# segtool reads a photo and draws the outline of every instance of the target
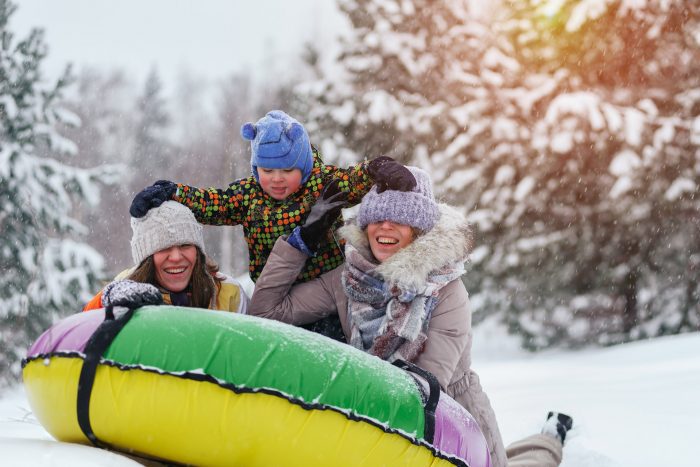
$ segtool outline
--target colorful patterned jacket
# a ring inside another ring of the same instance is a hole
[[[199,222],[208,225],[242,225],[248,246],[250,278],[256,282],[278,237],[290,234],[296,226],[302,225],[324,186],[333,178],[339,178],[341,189],[348,192],[350,205],[358,204],[374,183],[366,170],[367,161],[360,163],[346,169],[324,164],[318,151],[313,146],[314,165],[309,178],[296,192],[284,200],[278,201],[266,194],[253,176],[234,181],[225,189],[209,188],[205,189],[179,184],[174,199],[190,208]],[[335,223],[315,255],[309,258],[296,281],[304,282],[333,269],[343,263],[342,243],[335,234],[335,230],[343,224],[342,218]]]

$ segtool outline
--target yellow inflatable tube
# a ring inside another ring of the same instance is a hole
[[[346,346],[291,326],[251,317],[164,306],[141,308],[127,318],[100,356],[90,358],[91,346],[106,326],[102,309],[75,315],[52,327],[34,344],[24,362],[23,375],[28,400],[41,424],[58,440],[102,446],[157,459],[202,466],[308,466],[315,465],[382,466],[398,465],[413,466],[474,465],[454,453],[444,452],[426,433],[424,398],[419,385],[407,372]]]

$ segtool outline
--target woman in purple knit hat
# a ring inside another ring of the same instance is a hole
[[[388,361],[402,360],[411,362],[434,375],[444,390],[470,412],[478,422],[489,447],[492,466],[557,466],[561,461],[563,442],[572,419],[564,414],[549,414],[542,434],[530,436],[505,449],[491,404],[471,366],[471,312],[468,294],[461,278],[472,244],[471,230],[464,216],[454,208],[435,202],[429,175],[419,168],[409,167],[416,180],[416,186],[410,191],[398,191],[376,186],[363,198],[356,220],[345,225],[338,233],[346,240],[345,264],[309,282],[293,284],[309,256],[313,256],[318,243],[346,205],[345,196],[334,184],[329,184],[303,225],[296,228],[290,236],[278,238],[259,278],[251,301],[250,314],[298,325],[313,322],[330,315],[338,315],[348,344]]]

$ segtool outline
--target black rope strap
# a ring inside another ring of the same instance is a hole
[[[396,366],[407,371],[412,372],[422,377],[427,381],[429,394],[428,394],[424,409],[425,426],[424,431],[424,437],[427,442],[432,444],[434,440],[435,424],[435,414],[441,391],[439,383],[436,377],[431,373],[419,367],[412,363],[397,359],[392,363]],[[418,386],[422,389],[422,385]]]
[[[106,447],[107,445],[99,440],[95,435],[91,426],[89,414],[91,396],[97,368],[104,353],[118,334],[133,315],[134,310],[130,309],[122,316],[115,318],[112,305],[105,308],[105,319],[95,331],[88,341],[85,348],[85,357],[79,379],[77,395],[77,417],[80,428],[87,438],[97,447]]]
[[[130,280],[118,280],[110,283],[102,291],[102,302],[105,306],[105,319],[95,331],[86,344],[85,351],[85,358],[80,374],[77,395],[77,415],[79,426],[87,438],[96,446],[108,446],[104,443],[99,441],[92,430],[89,415],[90,401],[97,368],[105,352],[122,329],[131,318],[135,309],[147,305],[159,305],[163,303],[163,297],[157,288],[150,284],[137,282]],[[115,306],[120,306],[128,308],[127,312],[116,319],[113,311]]]

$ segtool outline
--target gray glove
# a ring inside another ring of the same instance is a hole
[[[106,308],[109,307],[121,306],[133,309],[148,305],[159,305],[163,304],[163,297],[159,290],[154,286],[150,284],[137,282],[130,280],[118,280],[110,283],[104,288],[102,296],[102,303]]]
[[[299,234],[307,247],[313,251],[317,250],[326,233],[332,226],[341,214],[341,210],[348,206],[348,193],[340,190],[339,180],[334,178],[324,187],[319,198],[313,206],[305,222],[300,228]]]

